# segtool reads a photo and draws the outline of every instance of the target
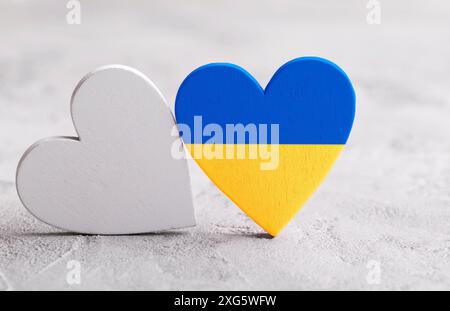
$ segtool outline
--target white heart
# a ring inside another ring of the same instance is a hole
[[[182,145],[177,133],[173,135],[175,124],[173,116],[160,92],[152,82],[140,72],[126,66],[108,66],[99,69],[85,77],[77,86],[72,97],[71,106],[72,116],[79,138],[63,137],[50,138],[37,142],[25,152],[17,169],[17,190],[23,204],[34,216],[50,225],[75,232],[93,234],[129,234],[151,232],[195,225],[187,163],[185,159],[175,159],[170,152],[175,144]]]

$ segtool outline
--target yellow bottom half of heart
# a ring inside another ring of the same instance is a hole
[[[272,236],[276,236],[295,215],[315,191],[323,180],[342,151],[344,145],[300,145],[290,144],[270,145],[256,144],[228,145],[200,144],[187,144],[186,146],[192,156],[207,175],[222,192],[226,195],[244,212]]]

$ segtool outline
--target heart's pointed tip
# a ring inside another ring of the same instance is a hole
[[[268,225],[263,225],[257,220],[252,218],[267,234],[271,236],[271,238],[275,238],[278,236],[285,226],[285,225],[280,226]]]

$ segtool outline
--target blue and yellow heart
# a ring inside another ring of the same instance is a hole
[[[347,75],[335,64],[325,59],[314,57],[304,57],[288,62],[277,71],[265,89],[245,70],[235,65],[220,63],[210,64],[196,69],[183,82],[176,97],[175,112],[181,135],[192,156],[207,175],[236,205],[272,236],[276,236],[300,209],[319,186],[338,157],[346,143],[352,127],[355,111],[355,92]]]

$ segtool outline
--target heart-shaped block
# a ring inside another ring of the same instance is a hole
[[[297,212],[317,188],[329,171],[345,145],[353,124],[355,109],[355,93],[350,80],[338,66],[324,59],[313,57],[305,57],[290,61],[278,70],[264,90],[250,74],[238,66],[220,63],[203,66],[191,73],[182,83],[177,94],[175,109],[176,119],[183,139],[192,156],[214,183],[239,207],[272,236],[276,236]]]
[[[101,68],[85,77],[77,86],[72,97],[71,107],[72,117],[79,137],[54,137],[37,142],[26,151],[18,165],[16,182],[18,193],[25,207],[37,218],[58,228],[75,232],[93,234],[132,234],[158,231],[195,225],[189,177],[186,160],[176,160],[170,152],[174,145],[182,145],[178,135],[172,135],[175,124],[173,116],[156,86],[144,75],[129,67],[114,65]]]

